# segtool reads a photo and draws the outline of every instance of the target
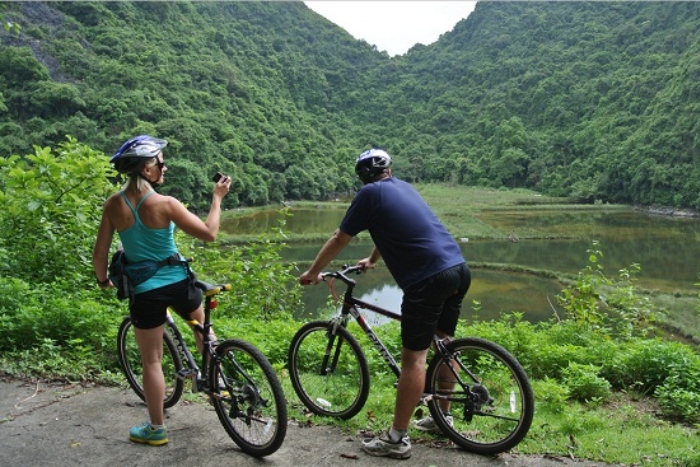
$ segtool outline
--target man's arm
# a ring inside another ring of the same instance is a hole
[[[309,269],[300,276],[299,283],[303,285],[316,284],[321,281],[319,275],[326,266],[341,252],[353,237],[337,229],[320,250]]]
[[[376,267],[376,263],[381,259],[381,254],[377,247],[375,246],[370,256],[359,261],[358,261],[357,265],[361,267],[364,270],[368,269],[372,269]]]

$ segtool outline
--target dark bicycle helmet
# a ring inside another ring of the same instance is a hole
[[[140,135],[125,142],[112,157],[109,161],[114,165],[116,170],[121,173],[135,173],[139,172],[147,161],[157,156],[168,144],[166,140],[154,138],[148,135]]]
[[[362,153],[358,158],[356,162],[355,171],[358,176],[364,183],[368,183],[374,180],[379,175],[387,172],[391,165],[392,161],[388,153],[381,149],[373,148]]]

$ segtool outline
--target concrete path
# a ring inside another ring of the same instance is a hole
[[[182,401],[166,413],[170,442],[161,448],[130,443],[127,429],[146,420],[146,408],[130,390],[107,387],[84,387],[80,385],[52,385],[0,380],[0,466],[20,465],[49,467],[88,466],[176,466],[183,465],[200,467],[245,466],[265,466],[362,467],[366,466],[515,467],[558,467],[572,465],[579,467],[611,467],[607,464],[567,459],[504,455],[494,458],[475,455],[458,449],[431,447],[429,443],[413,444],[413,457],[404,461],[371,457],[360,451],[361,436],[345,434],[335,427],[300,427],[297,422],[291,421],[284,444],[275,454],[262,459],[252,458],[241,451],[223,430],[212,408],[204,404]]]

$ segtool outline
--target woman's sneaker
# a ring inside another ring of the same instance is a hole
[[[412,421],[412,425],[415,429],[426,432],[433,433],[442,433],[441,429],[437,425],[431,415],[429,415],[419,420]],[[445,414],[445,420],[449,426],[453,426],[453,418],[451,415]]]
[[[370,455],[380,457],[389,457],[399,459],[407,459],[411,457],[411,444],[408,436],[404,436],[399,442],[395,443],[388,439],[374,438],[364,439],[362,448],[364,452]]]
[[[167,433],[165,428],[155,429],[154,430],[149,421],[140,426],[132,427],[130,430],[130,435],[129,439],[134,442],[156,446],[163,445],[168,443]]]

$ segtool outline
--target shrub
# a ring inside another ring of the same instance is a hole
[[[683,357],[670,365],[669,374],[664,383],[656,389],[655,394],[665,415],[688,421],[696,422],[700,421],[700,356],[687,352],[683,352]]]
[[[0,202],[4,206],[0,213],[0,249],[4,257],[0,264],[0,275],[20,278],[33,286],[37,283],[52,283],[58,276],[70,281],[73,287],[77,289],[95,285],[90,259],[90,255],[101,213],[99,208],[112,187],[107,178],[111,171],[104,155],[69,138],[54,151],[49,148],[35,147],[35,153],[24,157],[14,156],[0,159]]]
[[[560,414],[565,412],[568,408],[568,401],[570,396],[568,388],[551,378],[545,376],[545,378],[532,381],[533,390],[536,397],[536,405],[538,409],[554,414]]]
[[[229,301],[223,296],[221,300],[225,305],[220,312],[266,320],[288,316],[302,307],[301,290],[294,275],[295,265],[281,263],[280,252],[286,246],[283,240],[285,236],[284,230],[285,222],[283,216],[279,226],[269,234],[244,246],[222,247],[216,244],[203,244],[179,232],[176,241],[182,254],[194,259],[192,266],[199,278],[219,282],[230,282],[232,290],[228,296],[235,297],[235,301]]]
[[[609,382],[598,375],[600,368],[590,364],[584,364],[570,363],[568,367],[563,370],[563,383],[569,390],[571,397],[580,401],[593,401],[598,402],[607,400],[611,394],[611,386]]]
[[[456,337],[474,336],[483,338],[497,343],[515,356],[526,369],[529,364],[532,352],[532,348],[537,346],[541,337],[539,335],[537,326],[523,320],[523,314],[514,312],[503,316],[498,321],[478,322],[471,324],[467,326],[460,323],[456,332]]]
[[[655,307],[646,296],[640,293],[635,287],[636,276],[642,268],[637,264],[633,264],[628,268],[622,269],[617,280],[610,279],[605,275],[601,261],[603,254],[598,248],[598,241],[593,241],[592,248],[587,250],[589,263],[577,276],[573,284],[562,291],[557,298],[559,303],[564,309],[566,318],[594,330],[622,338],[628,338],[635,335],[644,336],[650,331],[652,325],[663,312]]]
[[[612,340],[606,334],[589,330],[580,324],[573,321],[566,321],[541,323],[530,339],[527,348],[523,348],[518,358],[532,378],[540,378],[544,377],[561,378],[563,370],[568,367],[571,362],[582,364],[592,364],[606,367],[608,361],[615,359],[620,350],[618,342]]]
[[[632,388],[643,393],[652,393],[661,385],[679,368],[684,367],[687,362],[697,358],[690,347],[677,342],[672,342],[659,339],[652,339],[640,338],[628,342],[625,346],[623,352],[603,370],[603,374],[618,388]]]

